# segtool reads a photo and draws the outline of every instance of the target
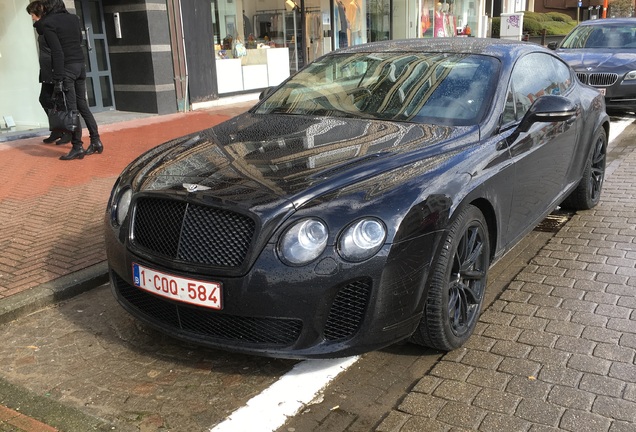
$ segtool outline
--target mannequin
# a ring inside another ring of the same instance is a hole
[[[444,25],[445,29],[444,32],[447,37],[456,35],[455,17],[449,12],[449,7],[450,7],[448,3],[444,3],[443,6],[442,11],[444,19]]]
[[[345,11],[347,19],[351,33],[351,45],[356,45],[361,43],[361,37],[360,33],[361,29],[360,22],[360,8],[358,4],[358,0],[351,0],[351,2],[346,6]]]
[[[434,21],[434,37],[446,37],[445,30],[445,23],[443,10],[443,6],[441,2],[438,2],[436,6]]]
[[[423,37],[429,29],[431,27],[429,7],[429,3],[427,2],[423,2],[422,5],[420,21],[421,31],[421,37]]]

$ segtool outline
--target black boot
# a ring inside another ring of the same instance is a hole
[[[57,131],[57,130],[51,132],[50,136],[44,139],[43,140],[44,143],[52,143],[57,140],[63,136],[63,134],[61,131]]]
[[[68,154],[64,155],[59,158],[60,160],[64,160],[83,159],[85,152],[81,143],[79,145],[73,144],[73,146],[71,150]]]
[[[91,155],[95,153],[101,154],[103,151],[103,145],[100,140],[98,136],[97,138],[91,138],[90,140],[90,144],[86,150],[85,153],[87,155]]]
[[[71,142],[72,134],[68,132],[64,132],[56,143],[56,145],[60,145],[69,143]]]

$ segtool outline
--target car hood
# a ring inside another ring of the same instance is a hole
[[[468,143],[478,141],[479,126],[454,127],[343,118],[295,116],[274,114],[259,115],[248,112],[209,129],[159,146],[142,156],[127,169],[134,189],[140,192],[164,191],[185,194],[202,194],[206,200],[221,201],[227,205],[254,211],[292,206],[296,208],[319,196],[374,176],[426,158],[437,159],[442,155]]]
[[[631,70],[636,69],[636,53],[617,52],[607,51],[601,51],[598,49],[580,49],[572,50],[569,49],[565,50],[557,50],[558,55],[566,61],[574,70],[585,70],[590,67],[595,71],[607,71],[618,72],[621,70]]]

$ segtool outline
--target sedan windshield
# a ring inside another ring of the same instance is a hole
[[[560,48],[572,49],[581,48],[620,49],[632,49],[636,50],[636,26],[625,24],[620,25],[616,24],[610,25],[603,23],[603,25],[580,26],[577,28],[565,38]]]
[[[355,53],[351,54],[332,54],[319,59],[299,72],[255,109],[257,114],[281,113],[295,115],[322,115],[450,125],[471,125],[478,124],[490,103],[498,80],[499,62],[491,57],[478,55],[427,53]]]

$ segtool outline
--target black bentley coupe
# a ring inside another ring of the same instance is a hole
[[[332,52],[311,63],[277,87],[263,91],[262,98],[251,110],[212,128],[162,144],[140,156],[123,171],[113,188],[105,218],[106,247],[113,293],[124,308],[146,324],[181,339],[210,347],[246,353],[287,358],[320,358],[344,356],[377,349],[405,339],[441,350],[452,350],[464,344],[475,328],[484,297],[489,267],[556,207],[585,210],[598,204],[604,179],[609,120],[600,91],[580,83],[572,69],[553,51],[534,44],[491,39],[455,38],[371,43]]]

